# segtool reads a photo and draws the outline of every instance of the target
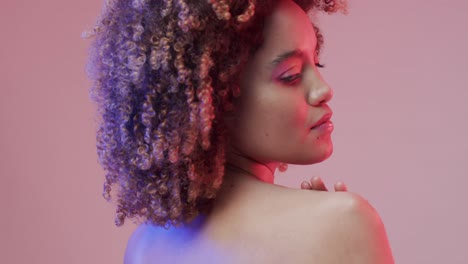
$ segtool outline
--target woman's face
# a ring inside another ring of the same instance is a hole
[[[264,44],[250,61],[241,76],[241,95],[236,103],[236,109],[230,124],[230,131],[233,142],[231,146],[237,152],[260,162],[273,162],[277,161],[295,164],[310,164],[319,162],[324,160],[332,154],[333,148],[331,137],[331,130],[326,131],[310,128],[323,116],[332,112],[326,103],[332,98],[333,93],[331,88],[324,81],[315,65],[318,61],[315,50],[317,41],[313,27],[306,13],[291,0],[284,0],[278,2],[273,13],[266,22],[264,30]],[[291,56],[281,56],[287,53]]]

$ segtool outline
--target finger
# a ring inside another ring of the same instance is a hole
[[[328,191],[328,190],[322,180],[319,176],[316,176],[312,178],[311,181],[312,188],[315,190]]]
[[[301,185],[301,189],[312,189],[312,187],[309,182],[305,181],[303,181]]]
[[[340,182],[335,183],[335,187],[334,185],[335,191],[342,191],[346,192],[347,190],[347,189],[346,185],[342,182],[338,181]]]

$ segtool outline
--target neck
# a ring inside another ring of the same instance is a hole
[[[229,180],[229,178],[237,178],[246,180],[246,177],[265,183],[274,184],[274,173],[278,165],[278,162],[262,162],[241,154],[240,152],[231,147],[226,156],[225,175],[225,179]]]

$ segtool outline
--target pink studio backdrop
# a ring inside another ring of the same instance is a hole
[[[319,16],[326,42],[322,61],[326,66],[322,73],[335,92],[330,105],[334,112],[334,154],[323,163],[307,166],[290,166],[287,172],[277,174],[276,184],[299,188],[300,182],[315,175],[321,176],[329,187],[338,180],[345,181],[350,190],[365,196],[380,213],[386,227],[396,263],[468,263],[467,239],[468,235],[467,189],[468,183],[468,88],[466,80],[468,66],[467,1],[404,0],[378,1],[350,0],[350,15]],[[1,227],[0,246],[2,263],[122,263],[126,242],[135,227],[130,221],[121,228],[114,227],[114,206],[105,202],[101,195],[104,174],[97,162],[92,105],[88,98],[89,83],[84,72],[88,40],[81,40],[81,31],[92,26],[101,8],[101,1],[67,1],[49,0],[41,1],[3,0],[0,4],[0,110],[0,182]]]

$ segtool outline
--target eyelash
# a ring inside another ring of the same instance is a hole
[[[300,74],[296,74],[283,78],[279,79],[287,84],[295,84],[295,82],[299,79],[297,78],[291,80],[290,78],[293,77],[299,77],[302,75]],[[317,63],[314,65],[320,68],[325,68],[325,65],[319,64],[321,63]]]

